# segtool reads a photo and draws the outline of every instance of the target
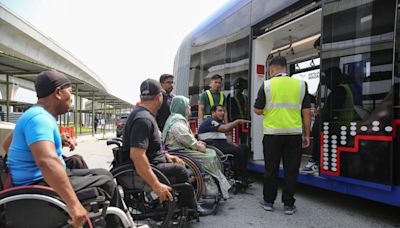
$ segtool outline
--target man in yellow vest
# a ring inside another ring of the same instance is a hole
[[[223,79],[221,75],[216,74],[211,77],[210,90],[207,90],[200,95],[200,98],[198,106],[198,115],[199,123],[200,125],[204,118],[205,119],[211,116],[211,109],[215,104],[219,104],[224,106],[225,107],[226,102],[226,98],[224,94],[221,90],[222,84],[222,79]],[[228,119],[227,112],[225,112],[224,120],[226,124],[227,122],[228,124]]]
[[[260,203],[263,209],[267,211],[273,211],[273,205],[277,195],[278,183],[277,181],[281,157],[283,159],[284,177],[284,185],[282,195],[282,199],[285,214],[290,215],[294,214],[296,210],[294,197],[297,178],[300,166],[302,147],[308,147],[310,143],[310,124],[311,120],[310,107],[310,98],[307,93],[307,87],[305,82],[290,77],[287,71],[287,63],[285,58],[281,56],[277,56],[272,58],[269,65],[271,79],[265,81],[259,90],[257,98],[254,105],[254,112],[258,115],[264,115],[263,125],[264,129],[263,147],[265,167],[263,198]]]

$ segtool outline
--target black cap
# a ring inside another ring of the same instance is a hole
[[[55,71],[42,71],[38,76],[35,82],[35,86],[36,92],[38,99],[46,97],[53,93],[57,87],[66,88],[71,87],[71,81],[63,74],[59,72]]]
[[[246,89],[247,87],[247,80],[244,79],[240,77],[238,78],[234,81],[234,88],[237,89]]]
[[[141,83],[140,90],[140,96],[151,96],[159,94],[161,91],[161,86],[159,82],[153,79],[147,79]]]

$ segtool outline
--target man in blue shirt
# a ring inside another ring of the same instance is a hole
[[[233,168],[235,179],[247,182],[246,168],[250,153],[248,145],[237,145],[228,142],[225,134],[231,131],[232,129],[240,124],[249,122],[248,120],[238,119],[232,122],[226,124],[223,122],[225,114],[225,106],[218,104],[211,107],[211,116],[204,120],[201,124],[198,130],[198,135],[199,139],[211,145],[216,147],[220,150],[225,154],[230,154],[234,156],[234,161]]]
[[[111,174],[107,171],[103,169],[73,170],[66,169],[64,161],[62,157],[62,143],[56,120],[57,116],[68,112],[71,105],[71,84],[70,80],[60,73],[55,71],[45,71],[39,74],[35,82],[35,87],[38,99],[37,103],[23,114],[19,119],[13,132],[13,138],[9,150],[7,162],[11,174],[13,186],[18,186],[36,184],[47,184],[55,190],[66,203],[70,217],[69,223],[74,227],[82,227],[86,222],[87,212],[78,199],[74,192],[91,187],[96,187],[102,195],[107,198],[112,206],[122,207],[119,194]]]

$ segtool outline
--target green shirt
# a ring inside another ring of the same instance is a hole
[[[205,91],[200,95],[200,99],[199,103],[205,106],[204,108],[203,115],[211,115],[211,108],[209,100],[206,92]],[[216,92],[212,90],[210,90],[213,98],[214,100],[214,104],[219,104],[220,98],[220,91]],[[223,106],[227,105],[226,104],[226,98],[224,94]]]

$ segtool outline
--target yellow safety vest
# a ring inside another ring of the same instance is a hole
[[[209,102],[210,104],[210,108],[214,106],[215,104],[215,102],[213,98],[212,94],[210,90],[207,90],[205,91],[208,97]],[[224,104],[224,96],[223,92],[220,92],[220,95],[219,104],[222,105]],[[211,115],[209,114],[205,115],[203,115],[205,119],[206,118],[207,118]]]
[[[302,104],[305,94],[305,82],[286,76],[277,76],[264,82],[264,89],[266,100],[266,104],[264,110],[264,119],[263,124],[264,130],[264,134],[269,135],[285,135],[302,134],[302,119],[301,114]]]
[[[341,111],[339,116],[339,120],[343,122],[348,123],[354,120],[354,100],[352,91],[349,85],[344,84],[340,84],[339,87],[343,87],[346,92],[346,100],[344,106],[344,110]]]
[[[239,111],[240,117],[240,118],[244,119],[247,118],[247,106],[248,98],[244,95],[243,94],[244,101],[244,105],[242,109],[242,105],[241,105],[239,100],[237,96],[234,96],[233,99],[234,99]]]
[[[348,124],[352,121],[354,120],[355,111],[354,110],[354,98],[353,93],[349,85],[345,84],[340,84],[336,86],[344,89],[346,95],[346,99],[339,109],[332,110],[329,106],[333,105],[325,103],[324,106],[321,111],[321,116],[323,121],[337,122],[341,124]]]

